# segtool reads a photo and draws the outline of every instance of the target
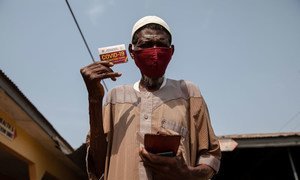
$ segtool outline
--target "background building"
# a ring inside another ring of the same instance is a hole
[[[237,135],[221,136],[220,140],[222,152],[222,158],[220,171],[215,179],[219,180],[298,180],[300,172],[300,135],[299,131],[294,133],[282,133],[260,134],[251,134]]]
[[[4,179],[41,180],[39,179],[50,180],[59,179],[68,180],[85,179],[85,171],[74,163],[69,157],[74,151],[72,147],[65,141],[45,118],[6,75],[0,70],[0,180]]]

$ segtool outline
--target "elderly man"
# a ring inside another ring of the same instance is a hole
[[[167,79],[164,74],[174,52],[174,45],[172,45],[172,34],[167,22],[156,16],[145,16],[134,24],[132,32],[132,42],[129,46],[129,51],[131,56],[141,73],[141,80],[131,85],[125,85],[117,87],[108,92],[105,102],[103,104],[104,90],[100,82],[104,79],[109,78],[115,81],[121,74],[112,70],[113,63],[102,61],[91,64],[81,69],[81,73],[87,87],[89,99],[90,127],[90,132],[87,139],[88,148],[87,161],[87,168],[90,179],[126,180],[149,179],[209,179],[219,170],[221,154],[218,141],[213,131],[209,117],[207,106],[196,85],[188,81]],[[173,157],[167,157],[147,152],[144,148],[144,137],[145,133],[175,135],[180,135],[181,139],[177,155]]]

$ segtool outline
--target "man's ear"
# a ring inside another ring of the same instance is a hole
[[[134,59],[133,50],[133,45],[131,44],[129,44],[128,49],[130,55],[132,59]]]
[[[173,55],[175,50],[175,46],[173,45],[171,45],[172,51],[172,55]]]

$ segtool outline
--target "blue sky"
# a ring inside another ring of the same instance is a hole
[[[95,59],[99,59],[97,49],[101,47],[125,43],[127,48],[130,41],[131,29],[136,20],[146,15],[158,15],[167,21],[172,30],[175,53],[167,71],[166,76],[173,79],[184,79],[192,81],[199,86],[208,105],[214,130],[217,135],[300,131],[300,1],[294,0],[246,0],[242,1],[234,0],[210,1],[198,0],[185,1],[173,0],[106,0],[89,0],[81,1],[69,0]],[[75,148],[81,145],[89,128],[88,115],[87,92],[79,72],[80,68],[92,62],[65,2],[61,0],[0,0],[0,67],[66,140]],[[114,66],[114,70],[122,72],[123,76],[115,82],[109,80],[105,81],[109,89],[119,85],[133,83],[139,79],[141,75],[130,58],[128,63]]]

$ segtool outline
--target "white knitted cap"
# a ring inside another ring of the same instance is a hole
[[[131,35],[131,38],[133,38],[134,33],[139,29],[144,26],[148,24],[155,23],[153,24],[158,24],[162,26],[167,30],[168,30],[171,35],[171,31],[170,28],[166,22],[164,20],[159,17],[155,16],[146,16],[140,19],[134,24]]]

